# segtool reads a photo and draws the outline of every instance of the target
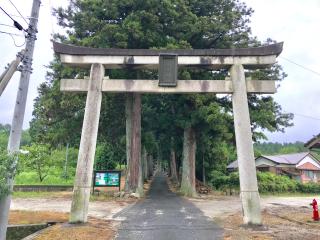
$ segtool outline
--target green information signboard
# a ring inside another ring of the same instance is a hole
[[[101,170],[97,171],[94,171],[94,179],[93,190],[94,192],[94,187],[119,187],[119,192],[120,190],[121,172],[122,171],[106,170]]]

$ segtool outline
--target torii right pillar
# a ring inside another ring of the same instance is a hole
[[[256,171],[253,148],[251,127],[250,120],[247,93],[245,74],[243,65],[237,63],[231,66],[230,72],[233,88],[232,102],[233,106],[234,122],[237,154],[239,174],[240,184],[240,197],[242,202],[243,218],[245,224],[253,224],[258,225],[262,224],[261,216],[260,199],[258,188]]]

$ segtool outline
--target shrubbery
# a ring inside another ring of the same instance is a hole
[[[70,177],[66,179],[62,177],[62,172],[55,169],[51,169],[53,170],[50,170],[49,175],[41,182],[40,183],[38,175],[37,173],[32,171],[24,172],[20,172],[15,178],[15,184],[20,185],[69,185],[73,185],[74,177]]]
[[[286,176],[276,175],[272,173],[268,172],[257,172],[258,185],[260,193],[284,193],[289,192],[312,193],[320,193],[320,184],[314,183],[307,183],[303,184]],[[217,189],[222,190],[229,190],[233,189],[238,190],[239,188],[239,176],[238,172],[234,172],[229,174],[230,175],[225,175],[221,173],[214,171],[216,172],[212,172],[211,179],[211,185]]]
[[[276,175],[272,173],[268,172],[258,172],[257,174],[258,182],[259,192],[263,193],[270,192],[276,193],[291,192],[296,192],[298,183],[296,180],[293,180],[286,176]]]
[[[314,183],[310,183],[304,184],[298,183],[297,187],[297,191],[304,193],[316,193],[320,194],[320,184]]]
[[[19,159],[19,172],[15,179],[15,184],[72,184],[75,173],[78,151],[78,150],[72,147],[68,148],[68,159],[66,162],[66,148],[51,150],[48,145],[38,144],[33,144],[27,147],[23,147],[26,153],[20,154]]]
[[[15,154],[8,154],[7,150],[0,148],[0,198],[4,197],[5,196],[10,193],[10,190],[8,185],[8,181],[6,181],[10,178],[13,178],[15,174],[15,168],[14,170],[17,155]]]
[[[228,175],[226,175],[218,171],[213,171],[211,174],[211,180],[210,182],[213,187],[217,189],[223,190],[228,189],[239,189],[239,177],[238,172],[233,172]]]

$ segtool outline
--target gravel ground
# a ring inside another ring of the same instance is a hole
[[[71,205],[71,199],[56,198],[58,199],[40,198],[31,198],[27,199],[17,198],[12,201],[11,210],[19,210],[38,211],[42,211],[65,212],[69,212]],[[107,220],[112,220],[113,215],[119,212],[125,208],[135,203],[129,203],[125,201],[108,201],[106,202],[98,201],[95,202],[90,202],[89,207],[89,216]]]
[[[193,203],[207,216],[212,218],[219,217],[238,212],[241,212],[241,202],[239,197],[229,196],[214,196],[209,199],[203,198],[205,199],[188,199]],[[271,207],[280,206],[287,207],[285,206],[294,207],[305,207],[310,208],[310,211],[312,211],[310,204],[314,198],[320,199],[316,196],[312,197],[284,197],[268,196],[261,198],[261,205],[262,209],[267,209]]]
[[[211,218],[224,228],[224,239],[227,240],[250,239],[269,240],[269,239],[294,240],[309,240],[320,239],[320,222],[314,222],[312,219],[312,207],[309,205],[313,198],[318,198],[316,196],[312,197],[280,197],[270,196],[261,198],[262,218],[264,226],[261,229],[244,227],[241,212],[241,200],[237,197],[232,197],[218,196],[216,197],[210,197],[213,199],[190,199],[206,216]]]
[[[204,213],[204,215],[212,218],[219,217],[237,212],[241,212],[241,202],[239,197],[229,196],[214,196],[209,199],[188,199]],[[59,198],[52,199],[48,198],[14,198],[10,209],[15,210],[49,211],[62,212],[70,212],[71,199]],[[133,205],[133,203],[129,203],[125,201],[97,201],[93,202],[90,202],[89,209],[89,216],[110,220],[117,213],[124,209],[125,207]],[[312,197],[281,197],[269,196],[267,197],[262,197],[261,200],[262,209],[276,206],[305,207],[310,208],[310,213],[312,210],[310,204],[313,198],[320,199],[316,196]]]
[[[281,239],[285,240],[290,239],[294,240],[307,239],[320,239],[320,222],[313,222],[311,218],[312,216],[312,209],[310,205],[313,198],[319,200],[319,196],[301,197],[286,197],[270,196],[261,198],[263,222],[266,229],[262,230],[244,228],[242,225],[241,204],[239,197],[229,196],[210,196],[194,199],[189,199],[193,205],[199,209],[203,215],[212,219],[224,229],[224,234],[223,238],[226,240],[251,239]],[[131,219],[128,216],[119,216],[119,212],[123,211],[129,211],[140,204],[140,200],[136,206],[132,201],[112,200],[105,201],[96,201],[90,202],[89,211],[89,216],[104,220],[117,220],[111,222],[119,224]],[[71,201],[70,197],[52,198],[14,198],[10,209],[15,210],[43,211],[70,212]],[[117,215],[120,217],[112,218]]]

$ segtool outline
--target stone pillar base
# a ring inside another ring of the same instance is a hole
[[[260,225],[262,224],[261,217],[261,213],[260,204],[256,204],[260,202],[260,198],[259,193],[258,191],[241,191],[240,195],[242,203],[243,216],[244,224],[248,224],[249,225],[251,224],[256,225]]]
[[[83,187],[75,186],[73,191],[73,195],[71,209],[70,217],[69,222],[72,223],[83,223],[87,222],[88,209],[88,205],[90,203],[86,200],[90,198],[90,194],[91,188],[89,187]]]

